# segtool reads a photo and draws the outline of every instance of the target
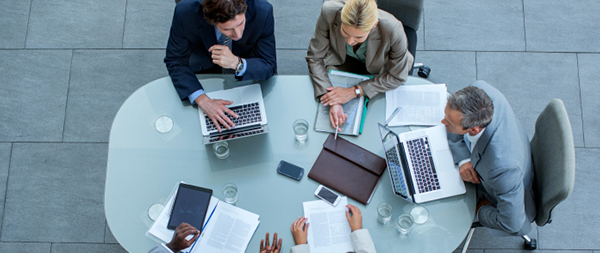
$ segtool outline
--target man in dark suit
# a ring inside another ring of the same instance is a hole
[[[501,92],[484,81],[477,81],[471,85],[453,94],[445,107],[445,117],[442,121],[446,126],[448,132],[448,139],[455,163],[459,164],[459,172],[463,180],[477,185],[477,189],[479,201],[476,208],[476,217],[483,226],[515,235],[524,235],[531,230],[531,223],[537,214],[532,186],[533,182],[533,175],[532,162],[529,139],[508,102]]]
[[[234,74],[237,80],[264,80],[273,76],[276,72],[276,52],[274,30],[273,6],[264,0],[184,0],[176,5],[164,61],[177,91],[182,100],[189,99],[192,104],[196,103],[215,124],[220,131],[219,123],[229,129],[235,125],[226,114],[236,117],[238,116],[225,106],[230,105],[231,101],[211,99],[206,95],[202,86],[196,77],[194,73],[205,73]]]

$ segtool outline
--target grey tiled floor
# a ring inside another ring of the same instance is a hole
[[[173,0],[0,0],[0,252],[124,252],[110,232],[104,217],[103,200],[108,136],[113,117],[124,100],[137,88],[168,73],[162,61],[174,6]],[[420,29],[416,60],[432,67],[431,81],[448,84],[449,91],[455,91],[478,79],[486,80],[504,92],[530,136],[537,116],[551,98],[561,98],[565,103],[572,124],[577,156],[576,185],[572,196],[555,209],[554,222],[531,233],[539,242],[539,252],[600,252],[600,218],[596,207],[600,200],[596,186],[600,178],[600,118],[599,109],[600,79],[600,2],[596,0],[559,1],[555,0],[425,0],[424,18]],[[304,58],[322,0],[271,0],[274,7],[279,74],[308,74]],[[520,238],[498,238],[489,236],[484,229],[477,229],[469,252],[521,253]],[[259,245],[250,245],[251,253]]]

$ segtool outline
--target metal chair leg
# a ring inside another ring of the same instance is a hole
[[[475,228],[471,228],[468,234],[464,244],[461,253],[466,253],[471,240],[474,232]]]
[[[537,240],[535,239],[533,239],[526,235],[523,235],[522,237],[524,241],[524,248],[527,250],[533,250],[537,249]]]

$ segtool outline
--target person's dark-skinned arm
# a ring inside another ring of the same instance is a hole
[[[165,245],[174,252],[178,252],[183,249],[190,247],[201,233],[198,230],[189,224],[187,223],[181,223],[175,230],[174,236],[170,242]],[[195,234],[190,240],[186,240],[186,237],[192,234]]]

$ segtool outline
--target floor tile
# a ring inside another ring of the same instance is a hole
[[[430,0],[425,2],[424,16],[425,20],[425,50],[432,50],[504,51],[520,51],[525,50],[522,2],[521,0],[496,1],[492,0],[456,0],[452,1],[440,0]]]
[[[81,0],[77,1],[63,0],[33,0],[31,8],[26,46],[28,48],[122,48],[123,36],[124,19],[126,0],[105,0],[101,1],[91,0]]]
[[[2,27],[2,35],[0,38],[0,48],[24,48],[27,31],[27,27],[28,23],[30,6],[32,0],[25,1],[21,0],[11,0],[7,1],[3,1],[0,10],[0,27]]]
[[[538,250],[532,251],[538,253],[591,253],[590,251],[570,250]],[[532,252],[528,250],[520,249],[522,250],[509,250],[491,249],[487,249],[486,248],[485,253],[523,253]]]
[[[105,237],[105,238],[104,242],[107,243],[118,243],[118,242],[112,233],[108,225],[109,224],[106,224]]]
[[[475,52],[460,52],[438,51],[417,51],[415,63],[416,62],[422,63],[431,68],[431,71],[428,79],[435,83],[446,83],[449,92],[454,92],[476,81]],[[413,75],[417,75],[417,69],[415,69]]]
[[[600,201],[600,195],[597,194],[597,183],[600,179],[600,173],[598,173],[598,164],[600,164],[600,149],[576,149],[576,169],[574,189],[571,195],[564,201],[555,207],[552,214],[552,223],[539,228],[539,249],[598,249],[600,242],[597,231],[600,226],[600,220],[598,216],[597,206]]]
[[[486,249],[486,253],[488,249],[521,249],[523,246],[523,239],[518,236],[500,236],[490,235],[489,229],[485,228],[476,228],[469,247],[469,248],[478,249]],[[535,226],[533,225],[532,231],[528,235],[532,238],[538,238],[538,232]]]
[[[54,243],[52,246],[52,253],[77,253],[81,252],[92,253],[119,253],[121,252],[126,253],[128,252],[118,244],[78,244]]]
[[[1,242],[0,245],[0,252],[21,253],[29,253],[33,252],[40,253],[50,253],[51,251],[51,243],[13,243]]]
[[[163,62],[164,50],[75,50],[73,58],[73,64],[65,124],[64,140],[79,142],[107,142],[113,119],[123,102],[138,88],[154,80],[169,75]]]
[[[104,189],[106,170],[107,144],[103,144],[27,143],[14,143],[11,161],[10,179],[8,183],[4,217],[1,240],[4,242],[13,241],[60,242],[81,242],[104,243],[105,221],[103,205],[104,199]],[[40,233],[32,233],[32,231],[44,231]]]
[[[123,46],[125,48],[159,48],[163,49],[166,47],[173,15],[173,11],[176,3],[172,0],[127,0],[126,19]]]
[[[72,50],[0,50],[0,67],[1,71],[0,78],[0,107],[2,118],[0,122],[0,141],[60,141],[62,137],[69,77],[70,66],[72,54]]]
[[[307,54],[307,49],[291,50],[277,49],[277,59],[278,75],[308,75],[308,66],[305,58]]]
[[[275,25],[276,47],[279,49],[307,49],[315,28],[317,19],[322,5],[323,0],[306,0],[302,1],[290,0],[269,1],[273,6],[274,11]]]
[[[600,2],[594,0],[564,1],[530,0],[524,0],[525,19],[527,51],[575,52],[600,52],[600,48],[597,43],[600,39],[600,33],[591,31],[596,31],[600,30],[600,23],[595,21],[600,20]]]
[[[579,78],[581,89],[581,99],[583,118],[583,126],[585,147],[600,147],[600,114],[598,114],[598,108],[600,108],[600,101],[598,98],[598,94],[600,94],[600,85],[598,85],[598,80],[600,80],[600,74],[598,71],[598,67],[600,64],[600,54],[578,54]]]
[[[558,98],[562,99],[569,115],[576,147],[583,147],[583,138],[579,84],[577,73],[577,62],[575,54],[537,53],[526,53],[478,52],[476,56],[477,66],[477,78],[486,81],[500,90],[508,99],[517,117],[523,125],[530,138],[533,137],[535,121],[538,115],[553,98]]]
[[[6,191],[6,185],[8,177],[9,171],[9,167],[10,159],[12,144],[8,143],[0,143],[0,228],[2,224]],[[0,250],[1,253],[5,251]],[[1,245],[0,248],[1,250]]]

